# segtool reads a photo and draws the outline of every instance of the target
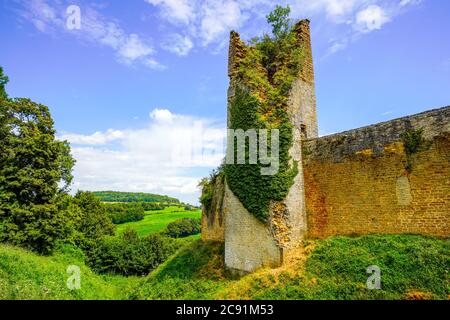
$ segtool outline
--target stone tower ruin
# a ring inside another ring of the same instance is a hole
[[[269,211],[269,218],[266,224],[262,223],[246,210],[225,182],[224,210],[225,218],[225,265],[231,269],[249,272],[265,266],[281,266],[285,252],[303,237],[306,231],[306,220],[303,184],[301,140],[307,137],[314,138],[318,136],[318,128],[316,112],[316,102],[314,82],[314,76],[310,35],[309,20],[302,20],[294,28],[295,34],[304,53],[303,63],[297,78],[293,83],[289,99],[288,108],[289,119],[293,126],[293,142],[292,147],[289,151],[293,161],[298,164],[298,173],[287,196],[283,201],[271,204]],[[229,62],[229,68],[230,86],[228,95],[230,101],[234,93],[234,82],[235,72],[239,67],[239,63],[245,56],[245,45],[241,40],[238,34],[233,32],[230,39]]]
[[[289,121],[292,126],[292,144],[289,150],[290,166],[298,166],[292,184],[283,200],[270,202],[267,221],[262,222],[249,212],[231,189],[225,174],[219,174],[211,181],[212,199],[208,208],[203,207],[202,240],[224,241],[225,246],[225,264],[231,271],[250,272],[262,267],[276,267],[281,265],[289,250],[306,237],[321,238],[337,235],[348,235],[378,233],[412,233],[446,237],[450,235],[450,123],[450,107],[433,110],[423,113],[324,137],[318,137],[314,75],[309,20],[302,20],[294,26],[293,31],[302,53],[302,62],[298,73],[290,87],[286,107]],[[230,128],[230,114],[231,104],[236,95],[238,72],[250,49],[241,39],[238,33],[231,32],[230,40],[228,73],[230,80],[228,92],[228,128]]]

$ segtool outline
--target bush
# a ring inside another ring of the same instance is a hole
[[[168,225],[166,229],[165,234],[172,238],[180,238],[189,236],[197,234],[201,232],[201,219],[182,218],[173,222]]]
[[[87,253],[87,263],[93,270],[99,273],[110,273],[119,274],[127,276],[132,275],[146,275],[173,254],[176,249],[174,241],[157,234],[152,234],[143,238],[139,237],[135,230],[128,229],[119,237],[106,237],[93,246]]]
[[[171,204],[157,203],[145,202],[141,202],[141,204],[144,209],[144,211],[152,211],[163,210],[168,206]]]
[[[114,224],[121,224],[134,221],[139,221],[143,219],[145,215],[145,211],[142,203],[116,203],[114,204],[104,204],[108,215]]]

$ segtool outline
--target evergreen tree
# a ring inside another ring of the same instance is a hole
[[[9,79],[6,75],[3,74],[3,69],[0,65],[0,100],[9,98],[8,97],[8,96],[5,89],[5,85],[8,83]]]
[[[64,237],[67,232],[67,216],[58,210],[57,202],[58,194],[67,189],[72,179],[72,168],[75,162],[70,154],[70,148],[67,143],[56,140],[53,120],[47,107],[27,99],[0,99],[0,240],[27,246],[37,251],[45,253],[50,251],[55,241]]]

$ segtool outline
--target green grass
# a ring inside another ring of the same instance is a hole
[[[450,242],[446,240],[406,235],[373,235],[355,238],[341,237],[309,242],[309,248],[314,248],[309,255],[297,263],[274,270],[262,270],[235,280],[229,278],[223,270],[223,244],[194,242],[158,268],[150,275],[129,296],[136,299],[286,299],[290,300],[303,299],[367,300],[376,299],[405,299],[412,295],[436,299],[447,299],[449,294]],[[372,265],[380,266],[382,273],[381,277],[382,290],[368,290],[366,284],[368,276],[366,269]]]
[[[117,234],[122,233],[126,228],[130,228],[136,230],[139,236],[145,236],[152,233],[157,233],[162,231],[166,228],[168,224],[178,219],[185,218],[192,218],[196,219],[201,218],[201,210],[189,211],[185,211],[183,207],[171,206],[173,207],[168,207],[163,210],[155,211],[148,211],[145,216],[143,220],[139,221],[133,222],[117,225]],[[195,238],[199,238],[200,234],[192,237]]]
[[[264,269],[237,279],[229,276],[225,271],[223,257],[223,244],[189,239],[179,239],[181,249],[173,256],[149,275],[143,278],[102,275],[94,274],[83,262],[83,255],[80,250],[69,246],[60,247],[53,256],[39,256],[24,249],[0,244],[0,299],[225,299],[330,299],[343,300],[366,299],[405,299],[409,297],[436,299],[449,299],[450,240],[407,235],[372,235],[361,237],[336,237],[325,240],[308,241],[299,252],[298,259],[290,261],[280,269]],[[81,267],[81,290],[71,292],[65,284],[69,276],[66,272],[68,265],[77,265]],[[366,286],[367,277],[366,270],[371,264],[381,267],[381,290],[368,290]]]
[[[149,300],[173,300],[188,299],[192,300],[211,299],[215,292],[227,286],[230,281],[225,278],[222,272],[224,268],[223,259],[223,244],[214,242],[204,242],[197,240],[182,249],[174,256],[159,267],[135,288],[130,295],[130,299]]]
[[[76,248],[65,246],[51,256],[40,256],[21,248],[0,244],[0,300],[94,300],[125,299],[128,291],[138,283],[139,278],[135,277],[109,276],[102,276],[94,273],[84,265],[82,252]],[[66,273],[69,265],[79,266],[81,270],[81,290],[69,290],[66,283],[70,275]]]

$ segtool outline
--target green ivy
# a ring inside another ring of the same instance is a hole
[[[413,160],[412,155],[420,151],[423,146],[424,142],[423,133],[423,129],[419,129],[415,130],[411,129],[406,131],[402,136],[405,151],[407,158],[406,171],[411,173],[413,168]]]
[[[298,171],[297,163],[290,158],[289,151],[293,145],[292,125],[287,112],[288,100],[293,81],[299,76],[303,55],[295,34],[291,27],[288,33],[280,35],[275,34],[274,39],[267,35],[257,40],[253,39],[249,47],[245,48],[246,54],[240,62],[237,76],[231,82],[235,93],[230,103],[230,129],[257,129],[278,129],[280,138],[279,155],[280,166],[277,174],[270,176],[261,175],[262,164],[249,164],[248,142],[246,146],[246,164],[227,164],[224,169],[227,182],[230,188],[246,209],[262,222],[266,222],[269,214],[269,206],[271,201],[282,201],[286,197]],[[237,145],[234,150],[236,154]]]
[[[199,200],[203,207],[207,217],[209,217],[213,208],[212,207],[215,190],[216,183],[219,179],[223,179],[223,166],[220,166],[219,168],[212,171],[209,177],[204,178],[200,181],[199,186],[201,188],[202,192]]]
[[[423,136],[423,129],[419,129],[415,130],[412,129],[407,131],[402,135],[405,151],[407,155],[411,155],[418,152],[420,148],[424,141]]]

